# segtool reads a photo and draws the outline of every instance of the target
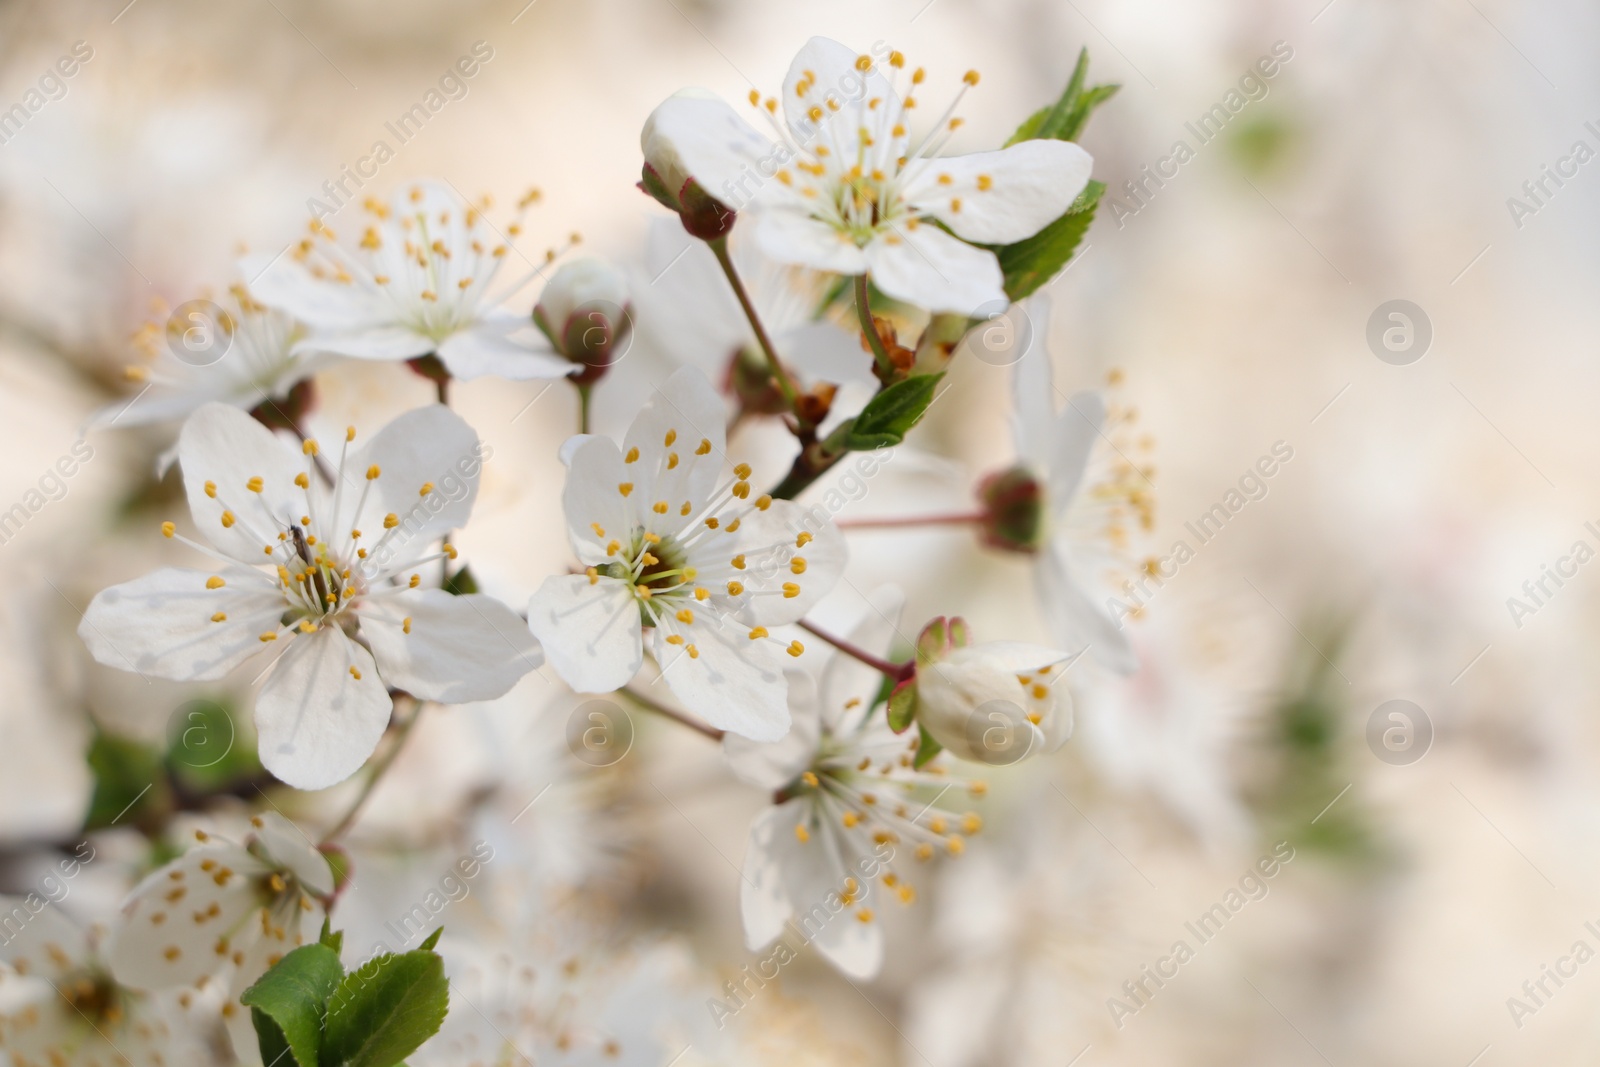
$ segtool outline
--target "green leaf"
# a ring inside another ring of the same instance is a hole
[[[424,951],[429,951],[433,950],[441,936],[444,928],[441,926],[435,930],[431,935],[420,944],[419,950]]]
[[[903,733],[912,723],[915,717],[917,706],[917,696],[915,683],[908,681],[895,689],[890,695],[887,705],[887,721],[894,733]]]
[[[94,779],[94,792],[86,822],[88,830],[117,825],[144,825],[147,820],[159,820],[171,809],[172,799],[160,752],[149,745],[104,733],[96,733],[86,758]]]
[[[1104,183],[1091,180],[1066,213],[1031,237],[1010,245],[994,248],[1002,269],[1007,296],[1014,302],[1023,299],[1047,283],[1069,262],[1093,220],[1099,200],[1105,189]]]
[[[475,577],[467,565],[463,565],[460,569],[449,575],[443,584],[444,591],[457,596],[469,595],[478,593],[480,589]]]
[[[345,975],[337,953],[324,943],[304,945],[289,953],[240,996],[241,1003],[250,1007],[263,1062],[273,1065],[288,1051],[298,1067],[319,1067],[323,1038],[323,1021],[329,997]]]
[[[325,946],[334,952],[336,956],[342,953],[343,931],[331,931],[331,919],[325,917],[319,939],[319,943]]]
[[[943,373],[912,376],[890,385],[875,396],[855,419],[846,439],[848,450],[867,451],[901,443],[906,433],[917,424],[933,399],[934,391]]]
[[[941,744],[927,731],[925,727],[919,724],[919,745],[913,761],[913,768],[919,770],[938,755],[943,750]]]
[[[437,1032],[448,1011],[448,983],[444,975],[442,959],[435,952],[418,949],[403,954],[377,956],[344,978],[330,1000],[320,1067],[394,1067]]]
[[[1031,139],[1054,139],[1077,141],[1094,110],[1117,92],[1121,85],[1107,84],[1084,88],[1088,65],[1088,49],[1082,49],[1068,84],[1056,102],[1041,109],[1028,117],[1006,143],[1007,147],[1018,142]]]

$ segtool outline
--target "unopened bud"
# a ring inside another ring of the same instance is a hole
[[[1022,553],[1036,553],[1044,542],[1046,530],[1044,489],[1036,475],[1025,466],[1018,466],[989,475],[980,484],[976,492],[984,510],[979,530],[984,543],[993,548]]]
[[[533,321],[563,356],[587,368],[572,379],[579,384],[591,384],[626,353],[631,334],[631,314],[628,286],[622,274],[604,260],[588,257],[565,263],[548,282],[533,312]]]

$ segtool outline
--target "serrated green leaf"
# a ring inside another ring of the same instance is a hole
[[[448,983],[444,975],[442,960],[436,953],[419,949],[402,954],[377,956],[344,978],[330,999],[324,1035],[321,1067],[394,1067],[437,1032],[448,1011]]]
[[[1084,89],[1088,65],[1088,49],[1082,49],[1066,88],[1054,104],[1045,106],[1028,117],[1006,143],[1007,147],[1021,141],[1033,139],[1055,139],[1076,141],[1094,110],[1118,91],[1121,87],[1116,84],[1099,85]]]
[[[264,1064],[276,1063],[287,1050],[298,1067],[319,1067],[323,1037],[323,1021],[329,997],[345,975],[337,953],[321,942],[298,947],[282,959],[241,995],[241,1003],[250,1007]]]
[[[419,946],[419,950],[424,951],[430,951],[434,949],[443,932],[442,926],[435,929]]]
[[[913,768],[919,770],[943,751],[942,745],[929,733],[925,727],[919,724],[919,745],[913,760]]]
[[[1019,242],[994,249],[1002,269],[1007,296],[1014,302],[1021,300],[1047,283],[1069,262],[1094,218],[1099,200],[1105,189],[1104,183],[1091,180],[1068,211],[1034,235]]]
[[[907,682],[892,692],[887,703],[887,721],[894,733],[902,733],[913,723],[916,714],[917,704],[916,686],[914,682]]]
[[[934,391],[943,373],[910,376],[885,388],[872,399],[855,419],[846,439],[847,449],[854,451],[865,451],[901,444],[906,433],[920,420],[933,398]]]

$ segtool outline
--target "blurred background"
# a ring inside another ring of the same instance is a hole
[[[190,793],[273,800],[313,823],[347,800],[275,792],[252,765],[248,737],[218,766],[160,769],[176,723],[248,731],[248,676],[202,692],[93,666],[73,631],[96,591],[182,557],[154,531],[182,503],[178,479],[151,474],[174,428],[94,430],[71,478],[45,479],[96,410],[124,393],[134,331],[168,306],[228,284],[240,249],[273,251],[300,236],[311,201],[384,140],[394,149],[357,198],[427,175],[507,203],[537,185],[529,240],[560,249],[572,235],[650,284],[646,245],[663,212],[636,189],[642,121],[673,90],[699,84],[732,100],[777,90],[793,52],[814,33],[866,50],[882,39],[925,67],[939,108],[969,67],[984,74],[951,152],[990,148],[1059,91],[1086,46],[1091,80],[1122,84],[1082,137],[1108,193],[1076,260],[1052,286],[1048,344],[1063,388],[1114,387],[1154,442],[1158,513],[1146,552],[1196,551],[1148,600],[1132,632],[1146,666],[1132,680],[1082,679],[1075,739],[1058,755],[991,774],[986,831],[889,922],[889,964],[874,982],[852,982],[804,954],[719,1032],[704,1003],[752,960],[737,924],[738,872],[749,822],[767,799],[728,776],[714,744],[646,717],[625,760],[600,769],[570,759],[562,734],[576,701],[545,674],[491,706],[433,713],[356,831],[357,869],[375,872],[348,901],[348,924],[377,937],[389,901],[410,900],[478,837],[497,841],[496,885],[445,919],[449,932],[589,923],[598,977],[573,995],[632,1013],[645,993],[604,975],[619,954],[671,953],[655,990],[686,1012],[683,1062],[974,1064],[1579,1064],[1600,1050],[1600,968],[1559,961],[1599,950],[1600,819],[1596,657],[1582,653],[1600,620],[1600,494],[1584,481],[1600,389],[1594,231],[1600,206],[1600,9],[1502,0],[870,0],[530,0],[403,2],[276,0],[0,3],[0,511],[42,498],[0,547],[0,890],[25,889],[37,865],[90,832],[108,857],[64,906],[103,919],[144,860],[142,832],[182,823]],[[479,381],[456,387],[455,404],[496,451],[463,546],[485,588],[516,606],[567,558],[556,449],[575,424],[571,390]],[[954,529],[853,534],[849,588],[826,607],[842,619],[879,580],[906,588],[909,622],[960,612],[987,638],[1041,639],[1029,567]],[[1010,461],[1009,369],[957,358],[952,392],[845,516],[872,517],[964,507],[977,477]],[[373,426],[432,397],[429,384],[391,366],[359,365],[319,375],[317,419]],[[615,432],[666,367],[641,348],[598,392],[600,429]],[[388,128],[470,53],[482,64],[403,145]],[[1232,893],[1249,901],[1203,944],[1186,926]],[[1187,527],[1234,490],[1248,498],[1204,544]],[[1160,985],[1146,977],[1181,939],[1196,951]],[[1240,484],[1270,454],[1281,460],[1271,478]],[[1274,876],[1240,882],[1275,855]],[[756,428],[749,449],[778,453]]]

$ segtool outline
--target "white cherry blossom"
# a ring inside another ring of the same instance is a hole
[[[905,873],[909,864],[964,851],[966,837],[982,828],[979,815],[948,810],[959,789],[977,797],[985,793],[984,783],[952,777],[942,756],[917,768],[918,733],[894,734],[879,696],[884,676],[844,654],[832,655],[818,682],[796,671],[790,679],[789,696],[793,727],[777,744],[760,744],[729,734],[723,739],[724,754],[738,778],[775,794],[775,803],[752,823],[741,885],[741,907],[747,947],[754,952],[787,935],[811,943],[834,967],[856,979],[872,978],[881,968],[884,952],[883,926],[876,913],[878,886],[903,905],[913,903],[917,893]],[[873,612],[851,635],[852,643],[870,650],[887,646],[899,610],[898,599],[879,595]]]
[[[1011,764],[1025,757],[1057,750],[1072,733],[1071,693],[1059,683],[1058,665],[1070,658],[1069,653],[1016,642],[992,642],[953,648],[931,662],[919,666],[916,673],[917,719],[944,748],[960,758],[983,763]]]
[[[1130,458],[1131,448],[1113,448],[1109,432],[1125,413],[1109,414],[1103,396],[1091,390],[1074,394],[1058,412],[1051,360],[1043,339],[1048,336],[1049,304],[1041,295],[1019,305],[1031,324],[1033,339],[1015,366],[1013,426],[1019,467],[989,480],[989,489],[1004,489],[1000,479],[1013,478],[1012,491],[1028,495],[1034,526],[1021,547],[1035,555],[1035,587],[1056,639],[1073,655],[1087,650],[1097,663],[1120,674],[1137,670],[1137,659],[1120,623],[1095,590],[1117,572],[1129,569],[1128,554],[1133,532],[1152,528],[1153,502],[1148,468]]]
[[[952,157],[937,156],[962,121],[952,115],[966,89],[978,83],[976,71],[965,74],[961,92],[932,128],[913,139],[911,113],[925,76],[920,68],[907,75],[902,54],[864,55],[828,38],[814,37],[795,56],[778,99],[750,95],[768,130],[761,133],[721,100],[695,89],[670,97],[651,114],[641,137],[645,158],[669,186],[686,176],[733,209],[754,208],[758,240],[773,258],[847,275],[869,274],[882,292],[932,311],[967,313],[1004,298],[1001,270],[994,253],[977,245],[1007,244],[1027,238],[1064,213],[1089,181],[1093,160],[1076,144],[1057,140],[1027,140],[1003,149]]]
[[[762,740],[776,740],[789,728],[782,656],[803,653],[802,643],[774,638],[768,628],[796,621],[834,585],[846,561],[843,538],[830,521],[813,522],[799,505],[756,493],[749,465],[739,464],[724,478],[724,403],[699,371],[686,367],[673,374],[635,419],[620,449],[610,438],[580,434],[562,448],[568,471],[563,500],[570,540],[584,572],[548,577],[529,604],[529,625],[558,673],[574,690],[606,693],[627,684],[642,664],[645,629],[652,629],[654,655],[675,695],[711,725]]]
[[[178,681],[215,681],[264,650],[275,655],[256,701],[255,716],[262,764],[288,784],[305,789],[325,788],[355,773],[375,748],[390,718],[392,687],[424,700],[459,703],[499,696],[542,661],[521,620],[501,603],[483,595],[457,597],[422,585],[424,570],[435,573],[454,548],[432,549],[432,542],[467,522],[485,450],[460,416],[437,404],[407,413],[388,424],[366,447],[352,450],[353,426],[342,445],[330,488],[319,475],[315,440],[296,448],[235,408],[213,403],[194,413],[180,435],[179,456],[192,517],[213,548],[180,536],[175,523],[163,523],[163,532],[217,561],[211,571],[167,568],[99,593],[85,614],[78,633],[102,664]]]
[[[198,1046],[179,1024],[174,1003],[127,988],[116,980],[97,950],[102,930],[82,930],[62,914],[59,905],[0,896],[0,914],[6,921],[7,936],[0,939],[0,1030],[0,1059],[14,1067],[184,1067],[205,1062]]]
[[[553,353],[526,318],[500,305],[545,269],[543,254],[530,264],[511,243],[520,232],[520,217],[498,229],[487,221],[484,207],[467,203],[450,186],[422,181],[396,193],[389,205],[370,198],[364,206],[370,216],[354,248],[341,244],[330,227],[315,219],[310,234],[285,255],[249,257],[242,267],[260,301],[290,313],[316,330],[298,348],[371,360],[406,360],[435,354],[454,378],[465,379],[490,376],[512,379],[556,378],[571,374],[577,367]],[[507,261],[527,268],[522,279],[502,286],[501,272]],[[524,209],[538,197],[529,193],[519,206]]]
[[[197,844],[179,858],[149,874],[131,893],[107,944],[106,955],[115,977],[125,985],[146,991],[190,986],[231,966],[234,996],[295,947],[305,943],[306,918],[320,923],[321,906],[334,892],[334,878],[326,860],[288,819],[269,811],[251,818],[252,831],[241,844],[198,830],[195,834]]]

